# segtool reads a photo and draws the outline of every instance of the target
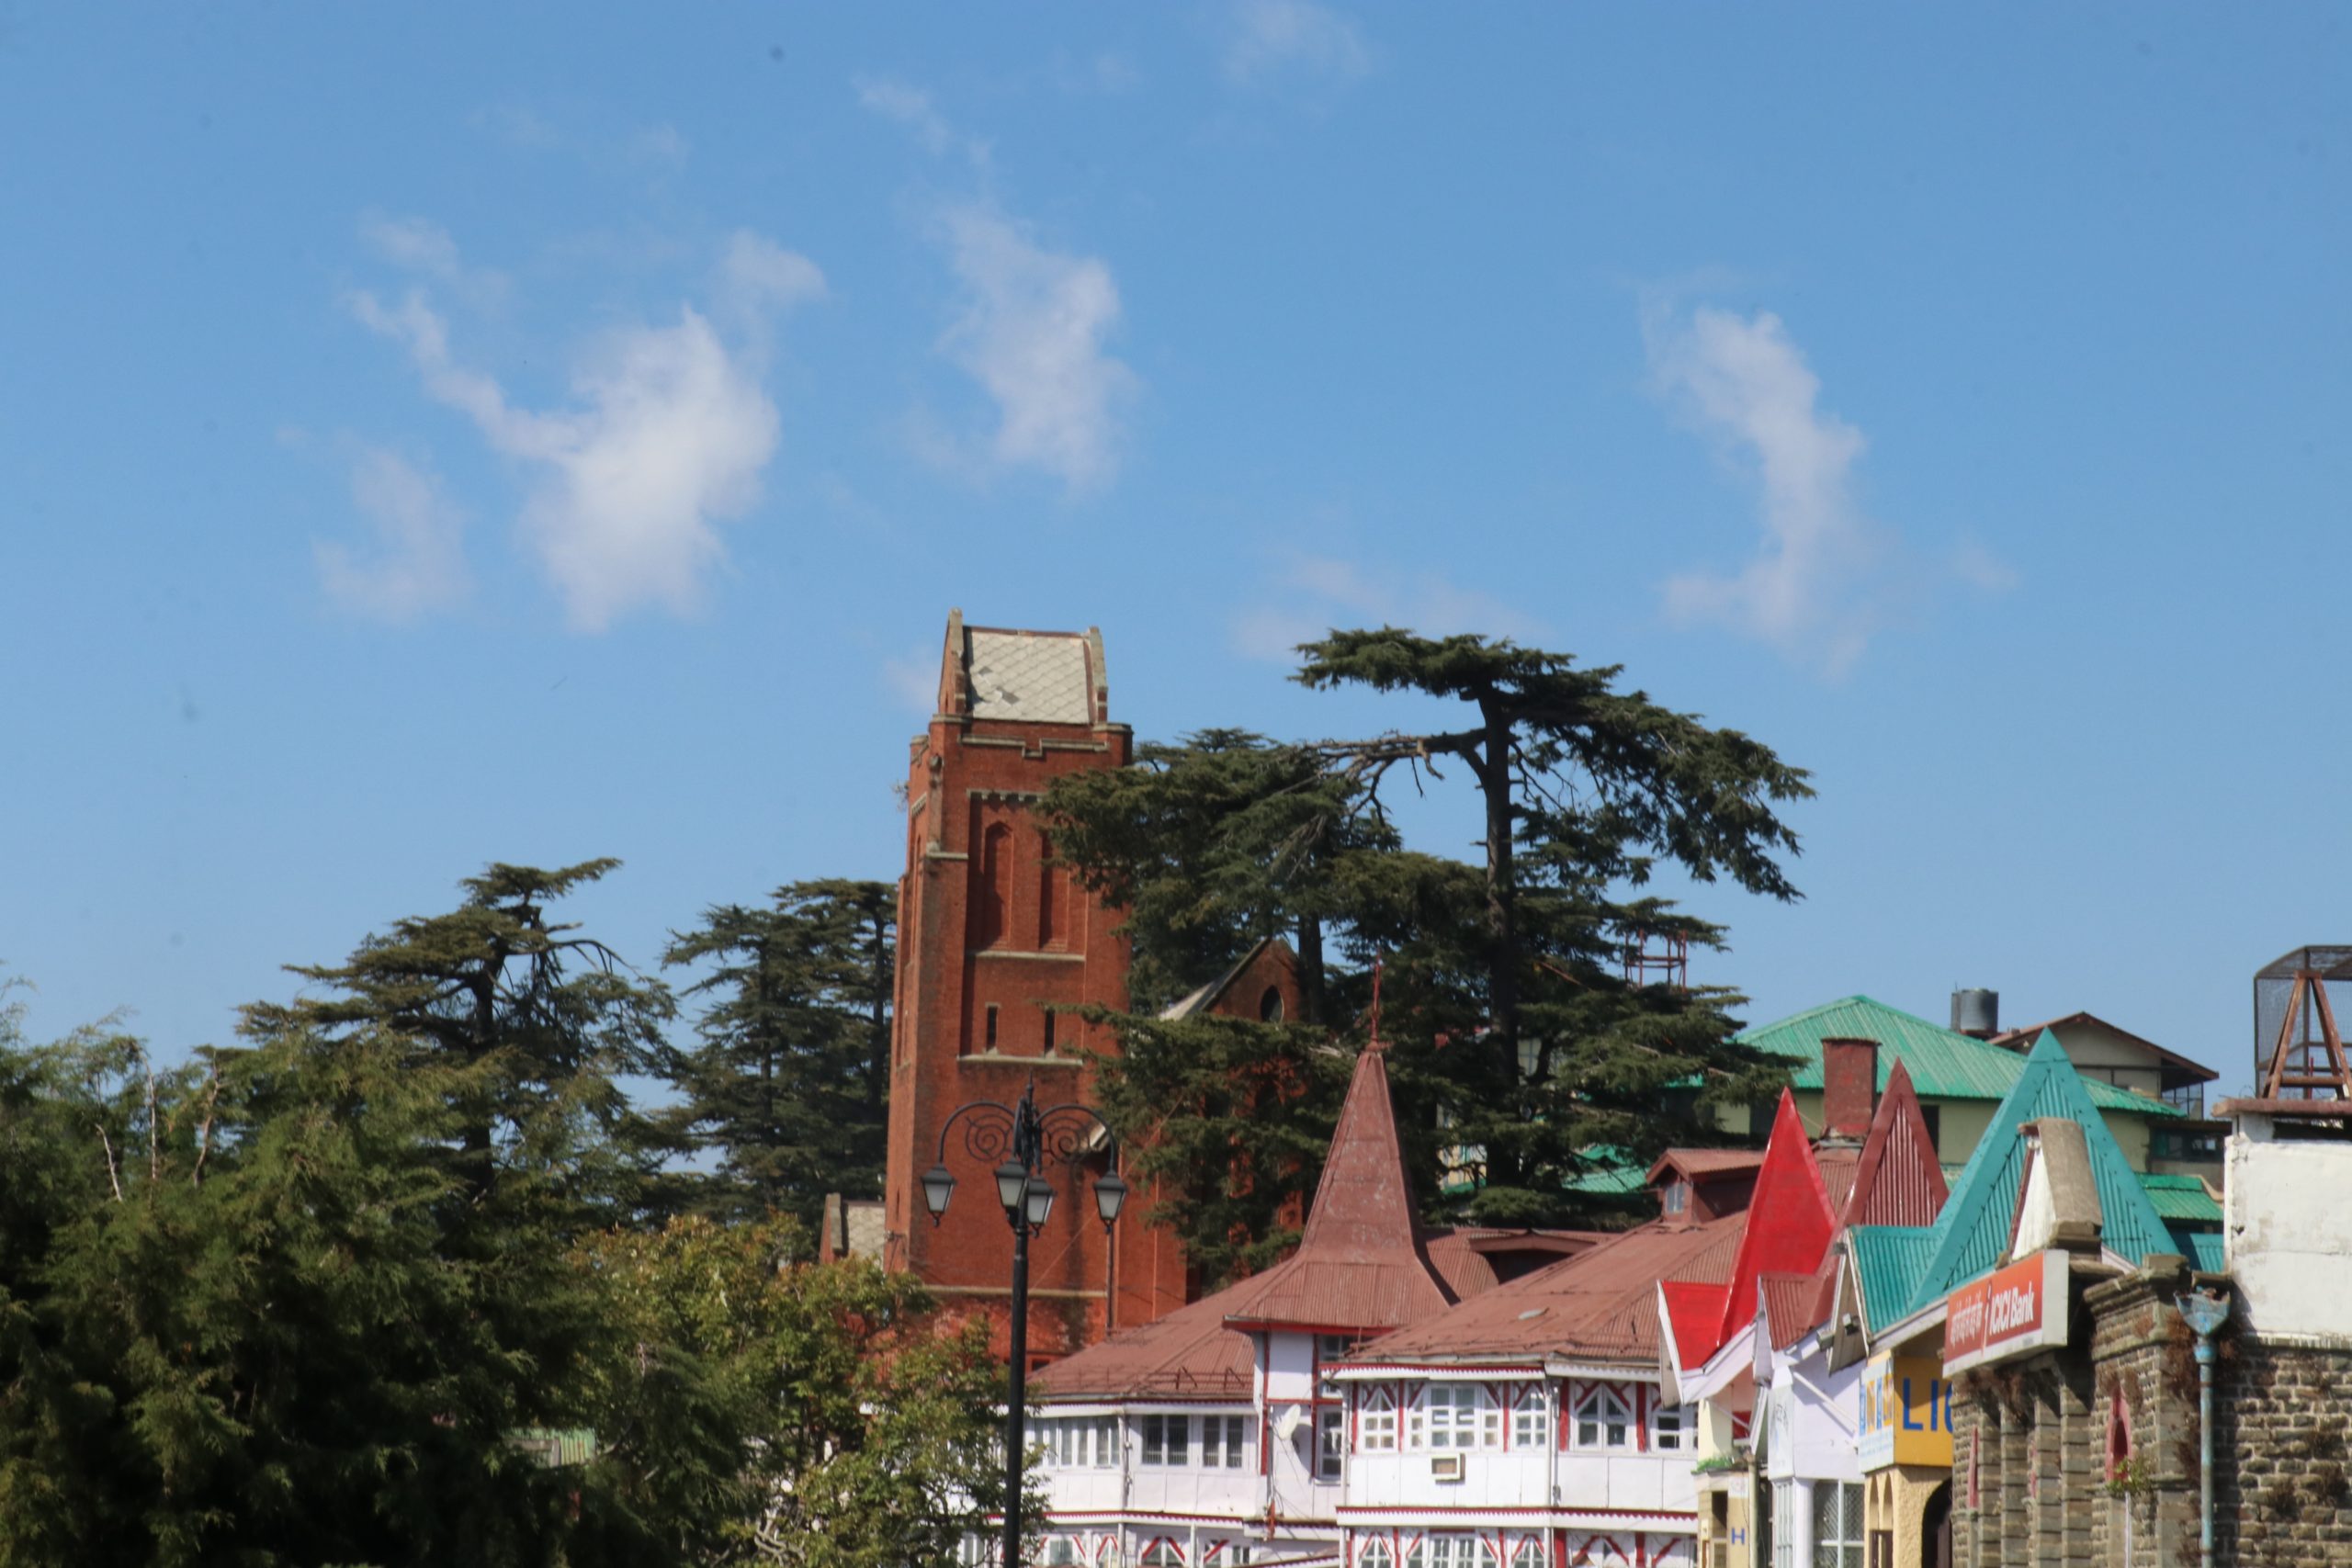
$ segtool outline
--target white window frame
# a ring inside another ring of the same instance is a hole
[[[1201,1467],[1206,1469],[1240,1469],[1244,1465],[1245,1417],[1237,1415],[1227,1416],[1210,1415],[1202,1418]]]
[[[1425,1383],[1416,1400],[1408,1427],[1413,1451],[1476,1451],[1500,1447],[1502,1414],[1491,1386],[1484,1383]]]
[[[1191,1465],[1191,1436],[1192,1417],[1187,1415],[1155,1415],[1141,1416],[1141,1438],[1139,1447],[1139,1465],[1155,1468],[1183,1468]]]
[[[1342,1479],[1347,1437],[1347,1412],[1341,1405],[1318,1405],[1315,1411],[1314,1477],[1317,1482],[1334,1482]]]
[[[1185,1560],[1182,1549],[1172,1537],[1162,1536],[1148,1541],[1136,1560],[1137,1568],[1182,1568]]]
[[[1573,1416],[1574,1447],[1578,1450],[1619,1451],[1634,1448],[1635,1424],[1634,1400],[1622,1384],[1605,1382],[1589,1384],[1576,1400]]]
[[[1394,1557],[1388,1539],[1384,1535],[1375,1534],[1368,1537],[1359,1545],[1357,1556],[1357,1568],[1393,1568]]]
[[[1358,1413],[1358,1451],[1369,1453],[1388,1453],[1399,1451],[1401,1431],[1396,1396],[1387,1387],[1375,1387],[1363,1395]]]
[[[1515,1386],[1511,1419],[1511,1446],[1513,1450],[1539,1450],[1548,1447],[1550,1422],[1545,1386],[1540,1383]]]

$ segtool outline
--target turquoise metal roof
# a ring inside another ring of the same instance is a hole
[[[1634,1159],[1628,1152],[1615,1145],[1594,1145],[1577,1151],[1579,1160],[1588,1163],[1562,1184],[1565,1190],[1620,1196],[1644,1190],[1647,1186],[1648,1167]]]
[[[2188,1258],[2192,1268],[2201,1272],[2217,1273],[2227,1271],[2225,1238],[2219,1231],[2176,1232],[2177,1250]]]
[[[2151,1254],[2175,1251],[2175,1242],[2086,1091],[2096,1087],[2080,1077],[2052,1033],[2045,1031],[2023,1063],[2020,1076],[1992,1119],[1992,1124],[1964,1168],[1932,1230],[1929,1255],[1895,1317],[1904,1316],[1999,1265],[2005,1257],[2025,1170],[2026,1142],[2020,1125],[2047,1116],[2073,1122],[2081,1126],[2102,1212],[2102,1246],[2134,1263]]]
[[[2198,1177],[2185,1175],[2142,1173],[2138,1179],[2158,1214],[2168,1225],[2182,1224],[2221,1225],[2222,1211]]]
[[[1928,1259],[1932,1226],[1863,1226],[1849,1227],[1845,1237],[1861,1291],[1865,1326],[1871,1335],[1900,1317],[1914,1281]]]
[[[1825,1037],[1869,1038],[1879,1043],[1879,1088],[1883,1090],[1894,1059],[1904,1061],[1921,1100],[1952,1099],[2001,1100],[2009,1094],[2024,1071],[2026,1058],[2011,1051],[1944,1028],[1866,996],[1856,995],[1743,1032],[1736,1039],[1758,1049],[1800,1062],[1790,1081],[1794,1089],[1822,1090],[1821,1040]],[[2163,1102],[2100,1082],[2084,1080],[2092,1104],[2099,1109],[2153,1117],[2179,1117],[2185,1113]]]

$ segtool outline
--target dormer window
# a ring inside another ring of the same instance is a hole
[[[1690,1183],[1685,1179],[1678,1178],[1665,1188],[1663,1197],[1663,1212],[1668,1215],[1678,1215],[1688,1212],[1690,1193]]]

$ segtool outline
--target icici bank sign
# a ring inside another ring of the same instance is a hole
[[[1947,1376],[1978,1366],[2065,1344],[2068,1315],[2068,1256],[2054,1249],[2040,1252],[1966,1284],[1951,1293],[1947,1303],[1943,1366]]]

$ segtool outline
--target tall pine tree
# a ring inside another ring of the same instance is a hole
[[[1774,808],[1811,794],[1804,776],[1758,742],[1616,688],[1620,671],[1478,637],[1431,638],[1385,628],[1341,633],[1304,648],[1299,681],[1317,689],[1356,684],[1463,704],[1465,722],[1452,729],[1282,745],[1224,730],[1140,751],[1141,767],[1058,784],[1046,799],[1057,850],[1092,886],[1128,905],[1138,974],[1159,977],[1120,1028],[1121,1058],[1103,1064],[1105,1098],[1163,1177],[1162,1200],[1216,1273],[1244,1267],[1279,1247],[1336,1111],[1336,1077],[1311,1034],[1272,1025],[1148,1017],[1145,1004],[1214,976],[1220,960],[1260,933],[1315,930],[1329,1023],[1361,1042],[1373,960],[1385,959],[1384,1021],[1408,1145],[1435,1207],[1489,1223],[1591,1223],[1610,1217],[1577,1183],[1600,1150],[1640,1160],[1671,1141],[1713,1135],[1716,1109],[1759,1093],[1775,1069],[1732,1041],[1736,995],[1629,979],[1623,954],[1645,932],[1719,948],[1724,932],[1646,891],[1660,864],[1780,899],[1797,896],[1781,863],[1799,847]],[[1381,792],[1400,767],[1426,792],[1466,783],[1485,831],[1475,863],[1405,847]]]
[[[751,1219],[775,1210],[814,1225],[827,1192],[880,1197],[885,1163],[892,998],[895,985],[896,894],[888,883],[834,879],[797,883],[777,890],[766,907],[712,906],[695,929],[674,936],[664,963],[712,966],[685,991],[710,998],[697,1024],[701,1044],[675,1060],[669,1070],[683,1102],[673,1116],[691,1145],[717,1155],[712,1174],[696,1185],[695,1207],[720,1215]]]

